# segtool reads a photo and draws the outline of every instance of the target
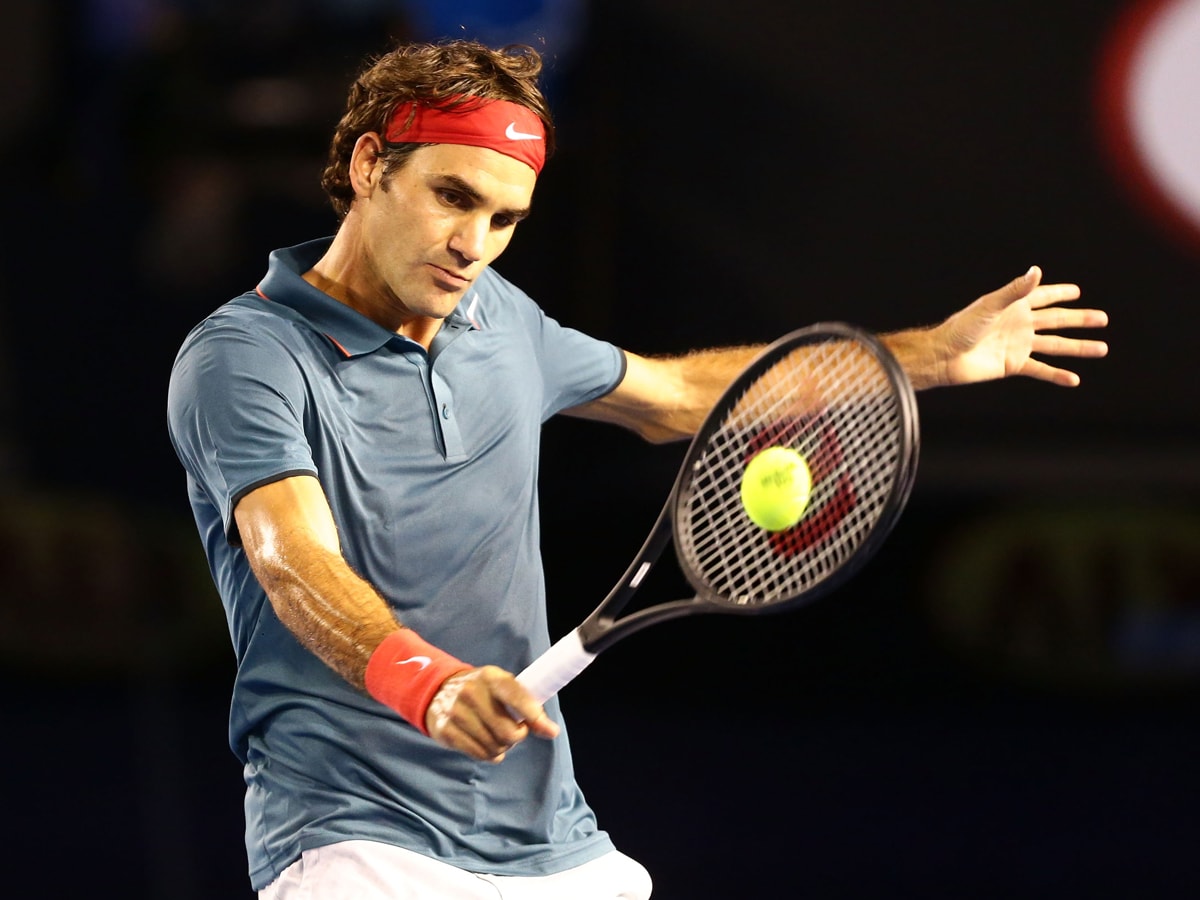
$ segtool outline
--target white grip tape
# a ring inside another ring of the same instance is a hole
[[[542,704],[572,680],[595,659],[597,655],[584,650],[578,628],[563,637],[519,674],[516,679]]]

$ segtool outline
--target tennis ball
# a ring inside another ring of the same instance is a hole
[[[741,501],[751,521],[765,530],[775,532],[784,530],[796,524],[803,515],[809,501],[812,485],[811,473],[804,457],[793,449],[773,445],[763,450],[753,457],[746,467],[740,486]]]

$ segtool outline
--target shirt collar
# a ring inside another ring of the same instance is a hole
[[[393,340],[415,346],[420,345],[385,328],[305,281],[302,275],[311,269],[333,243],[331,237],[276,250],[270,254],[268,271],[255,291],[266,299],[285,305],[301,315],[318,331],[322,333],[347,357],[371,353]],[[446,321],[460,327],[475,328],[474,323],[457,306]]]

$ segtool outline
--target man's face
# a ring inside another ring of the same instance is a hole
[[[366,189],[355,201],[349,221],[354,221],[354,272],[343,273],[342,283],[352,287],[348,303],[393,330],[417,318],[443,319],[455,308],[476,277],[507,248],[517,223],[528,214],[536,177],[530,166],[488,148],[441,144],[415,149],[401,168],[384,179],[382,160],[376,158]]]

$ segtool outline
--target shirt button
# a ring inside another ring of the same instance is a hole
[[[442,415],[443,419],[450,419],[450,409],[448,404],[443,404],[442,409]]]

